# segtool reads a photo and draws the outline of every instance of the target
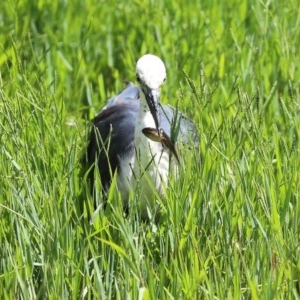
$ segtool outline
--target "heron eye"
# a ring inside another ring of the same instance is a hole
[[[166,76],[163,80],[164,83],[166,80]]]

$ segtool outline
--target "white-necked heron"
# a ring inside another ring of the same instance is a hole
[[[189,143],[191,134],[195,136],[195,127],[192,122],[171,106],[160,104],[160,89],[166,79],[166,70],[163,61],[157,56],[150,54],[146,54],[137,61],[136,68],[136,78],[140,86],[129,83],[121,93],[112,98],[94,119],[87,151],[88,166],[91,166],[90,175],[91,184],[94,188],[94,165],[98,166],[103,191],[105,196],[110,186],[113,174],[117,171],[117,185],[125,205],[127,208],[129,195],[138,185],[139,195],[139,205],[142,217],[147,219],[147,208],[155,208],[155,189],[160,196],[165,195],[165,190],[168,185],[169,171],[179,165],[179,159],[175,147],[175,140]]]

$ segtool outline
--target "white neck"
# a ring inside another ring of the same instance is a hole
[[[145,96],[140,88],[140,105],[139,114],[136,122],[135,131],[135,148],[137,152],[136,155],[140,156],[140,160],[146,164],[149,164],[149,161],[155,157],[162,151],[162,146],[160,143],[152,141],[143,134],[142,131],[145,127],[155,128],[155,123],[146,101]]]
[[[144,94],[142,90],[140,88],[140,106],[139,115],[137,120],[136,133],[135,131],[136,135],[138,133],[137,130],[139,126],[142,129],[146,127],[156,128],[155,124],[154,119],[151,113],[149,108]]]
[[[164,149],[161,143],[152,141],[142,133],[142,129],[146,127],[155,128],[155,123],[146,101],[144,93],[140,89],[140,109],[135,128],[135,146],[134,173],[134,177],[140,184],[141,192],[145,198],[149,200],[149,194],[153,194],[153,191],[149,184],[149,178],[152,184],[159,194],[164,195],[164,186],[167,180],[169,169],[169,149]]]

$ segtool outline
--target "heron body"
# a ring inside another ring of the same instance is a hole
[[[155,206],[155,189],[158,195],[163,196],[168,183],[169,172],[177,168],[178,158],[174,142],[171,138],[177,130],[177,139],[187,143],[191,132],[195,131],[194,124],[188,119],[184,117],[173,108],[167,105],[161,106],[160,101],[160,88],[166,77],[165,66],[159,58],[150,54],[141,57],[137,62],[136,73],[140,86],[129,85],[119,94],[111,99],[95,118],[91,132],[87,153],[88,164],[92,167],[90,173],[90,179],[93,187],[94,177],[93,165],[98,167],[104,194],[108,191],[114,172],[117,171],[117,184],[125,206],[127,206],[130,192],[135,191],[137,186],[139,191],[139,205],[142,217],[147,217],[147,210]]]

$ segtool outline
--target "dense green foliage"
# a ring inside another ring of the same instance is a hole
[[[34,1],[12,0],[0,3],[0,227],[0,299],[7,299],[169,299],[296,299],[300,293],[300,250],[299,246],[300,216],[299,192],[300,170],[299,140],[300,128],[300,29],[300,13],[298,0],[240,1],[161,1],[41,0]],[[176,105],[194,119],[201,136],[200,150],[183,149],[181,154],[184,161],[178,182],[172,180],[166,199],[158,199],[164,207],[161,223],[157,226],[141,223],[134,208],[136,197],[132,196],[133,208],[128,218],[123,218],[120,201],[115,191],[110,192],[107,210],[94,211],[81,170],[80,160],[86,144],[89,121],[110,97],[122,89],[126,80],[135,81],[134,62],[146,52],[157,54],[165,61],[169,77],[163,89],[163,102]],[[198,159],[201,151],[201,167]]]

